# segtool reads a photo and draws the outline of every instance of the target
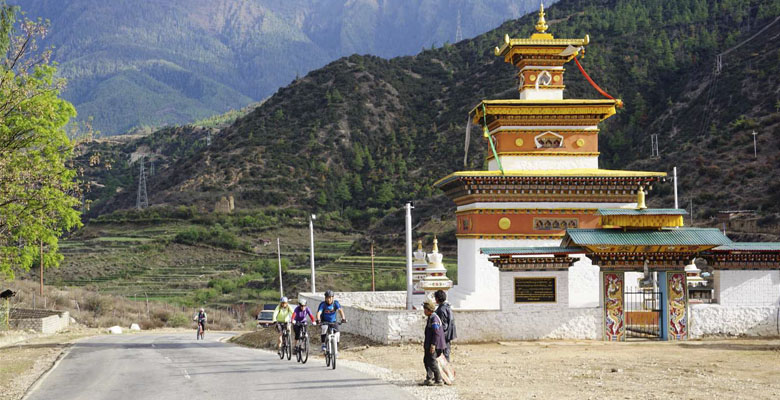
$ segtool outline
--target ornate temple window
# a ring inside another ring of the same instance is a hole
[[[544,87],[545,86],[549,86],[552,82],[552,78],[551,74],[547,71],[542,71],[537,78],[535,88],[539,89],[540,86]]]
[[[534,222],[533,225],[535,230],[563,230],[578,227],[578,218],[534,218]]]
[[[535,137],[534,140],[537,148],[559,148],[563,147],[564,140],[563,136],[558,134],[551,131],[547,131]]]

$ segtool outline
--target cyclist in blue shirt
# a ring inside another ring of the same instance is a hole
[[[346,318],[344,314],[343,310],[338,301],[335,301],[333,290],[327,290],[325,293],[325,301],[321,302],[318,308],[317,315],[317,319],[318,323],[321,323],[322,328],[321,333],[322,349],[323,353],[326,349],[326,339],[329,323],[333,323],[337,322],[336,313],[340,315],[342,323],[346,322]],[[338,324],[334,324],[333,328],[335,332],[338,332]]]

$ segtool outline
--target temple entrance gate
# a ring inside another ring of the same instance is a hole
[[[626,338],[661,339],[661,292],[653,289],[638,289],[634,288],[624,293],[625,310],[626,318]]]

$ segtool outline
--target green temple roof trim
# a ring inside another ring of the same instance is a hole
[[[568,229],[563,242],[564,246],[573,245],[583,246],[588,245],[634,245],[638,246],[645,245],[728,245],[734,243],[717,228],[666,228],[659,230],[634,230],[612,229]]]
[[[773,252],[780,252],[780,243],[774,242],[744,242],[738,243],[734,242],[734,243],[724,245],[713,248],[711,251],[741,251],[760,252],[764,251]]]
[[[610,216],[615,215],[637,216],[644,215],[687,215],[687,211],[683,209],[621,209],[598,209],[597,212],[600,215]]]
[[[504,255],[508,254],[517,255],[535,255],[558,254],[566,254],[577,253],[584,254],[586,250],[579,247],[489,247],[480,249],[481,253],[489,256],[496,255]]]

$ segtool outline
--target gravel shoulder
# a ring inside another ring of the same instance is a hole
[[[5,346],[0,348],[0,400],[14,400],[21,399],[30,386],[34,384],[39,378],[51,368],[59,356],[76,340],[98,334],[99,330],[95,329],[79,328],[78,327],[52,335],[44,336],[37,335],[32,338]]]

